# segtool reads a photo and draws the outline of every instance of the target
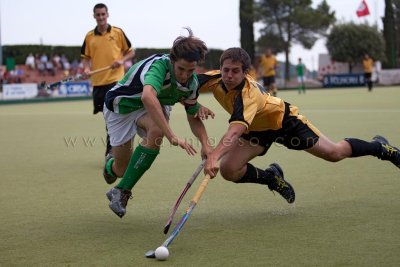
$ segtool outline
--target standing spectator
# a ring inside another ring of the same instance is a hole
[[[45,67],[46,65],[46,70],[51,76],[55,76],[56,72],[55,67],[54,69],[54,65],[52,61],[53,60],[50,60],[46,62]]]
[[[31,52],[27,57],[25,63],[25,64],[30,70],[34,70],[35,68],[35,58]]]
[[[0,66],[0,84],[5,84],[6,82],[5,75],[6,77],[6,67],[1,65]]]
[[[63,54],[61,57],[60,62],[61,60],[62,69],[63,67],[64,74],[66,77],[69,76],[70,72],[70,68],[71,68],[68,58]]]
[[[71,63],[71,67],[70,65],[71,69],[72,75],[76,75],[77,74],[80,62],[76,59],[74,59]]]
[[[64,71],[66,69],[69,70],[70,66],[68,58],[63,54],[62,53],[60,60],[61,66]],[[67,68],[66,66],[67,64]]]
[[[305,66],[302,62],[302,59],[300,58],[298,59],[298,63],[296,66],[297,77],[298,83],[298,93],[301,94],[301,92],[305,93]]]
[[[35,63],[38,71],[41,76],[45,76],[45,71],[46,67],[44,63],[42,63],[41,58],[38,53],[37,55],[36,53],[35,59]]]
[[[272,53],[272,50],[269,48],[267,48],[264,55],[261,56],[259,65],[260,69],[261,76],[263,77],[263,83],[268,92],[274,96],[278,95],[277,94],[277,88],[275,82],[276,70],[278,66],[278,62],[276,58]]]
[[[109,16],[107,5],[100,3],[94,6],[93,11],[97,26],[92,30],[87,33],[83,44],[81,48],[81,55],[83,59],[84,72],[88,77],[90,71],[102,68],[108,66],[112,66],[112,69],[92,76],[91,81],[93,88],[93,100],[94,108],[93,115],[103,111],[105,94],[124,76],[124,62],[134,57],[134,51],[129,40],[121,28],[109,25],[107,21]],[[108,134],[107,137],[107,146],[105,154],[106,158],[111,157],[111,146]]]
[[[48,58],[46,54],[44,53],[43,53],[40,58],[40,62],[46,67],[47,61],[48,63]]]
[[[369,56],[368,54],[365,54],[362,62],[364,71],[364,75],[365,81],[368,87],[368,91],[371,92],[372,90],[373,85],[372,80],[372,74],[374,62],[373,61]]]
[[[55,71],[57,71],[62,69],[61,64],[61,59],[59,55],[57,54],[55,54],[52,59],[53,64]]]

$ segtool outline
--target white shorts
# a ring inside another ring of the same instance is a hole
[[[103,115],[105,120],[108,133],[110,137],[110,143],[113,147],[122,145],[129,141],[137,134],[141,137],[145,137],[146,133],[144,129],[139,127],[137,124],[138,119],[147,114],[147,110],[143,108],[133,112],[126,114],[121,114],[115,113],[111,111],[104,105],[103,111]],[[163,106],[163,112],[167,121],[170,115],[170,111],[172,110],[171,106]]]
[[[305,77],[303,76],[299,76],[297,77],[298,83],[304,83],[305,79]]]

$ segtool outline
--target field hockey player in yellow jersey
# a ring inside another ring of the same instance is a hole
[[[267,48],[264,55],[261,56],[259,64],[260,71],[263,78],[263,84],[267,91],[274,96],[277,96],[276,77],[276,70],[278,67],[278,62],[275,56],[272,54],[272,50],[269,48]]]
[[[373,64],[374,64],[373,60],[370,58],[368,54],[367,53],[364,57],[362,62],[363,66],[365,82],[367,85],[369,93],[370,91],[371,93],[373,85],[372,78]]]
[[[93,11],[93,15],[97,24],[95,28],[87,33],[81,48],[81,57],[83,58],[84,72],[88,77],[90,72],[96,70],[109,66],[113,68],[100,73],[95,74],[90,77],[93,88],[93,104],[94,106],[93,115],[103,111],[105,94],[124,76],[124,62],[133,58],[135,54],[128,39],[122,29],[108,24],[108,9],[105,4],[99,3],[94,6]],[[105,154],[106,160],[110,157],[111,149],[109,135],[107,135],[107,145]]]
[[[256,167],[248,162],[256,157],[264,155],[274,142],[281,144],[292,150],[303,150],[315,156],[331,162],[336,162],[346,158],[371,155],[383,160],[388,160],[400,169],[400,149],[391,146],[383,136],[375,136],[372,141],[366,141],[354,138],[346,138],[336,143],[324,135],[305,117],[299,114],[297,107],[267,93],[247,74],[250,64],[250,58],[246,51],[240,48],[231,48],[223,52],[220,59],[220,70],[208,72],[199,76],[200,89],[211,90],[219,104],[231,115],[228,128],[217,145],[208,156],[205,166],[205,172],[215,178],[219,170],[223,178],[236,183],[255,183],[267,185],[270,189],[278,192],[290,203],[295,202],[295,193],[293,188],[284,178],[282,170],[276,162],[265,169]]]

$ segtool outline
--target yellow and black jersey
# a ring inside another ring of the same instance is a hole
[[[366,58],[368,59],[363,59],[362,64],[363,62],[363,68],[365,73],[372,73],[373,69],[373,60],[370,58]]]
[[[260,65],[262,69],[262,73],[263,77],[269,77],[277,75],[275,70],[278,65],[278,62],[275,56],[273,55],[268,56],[264,55],[262,55],[260,61]]]
[[[91,60],[91,69],[94,70],[102,68],[111,65],[114,61],[122,59],[125,54],[132,50],[131,44],[122,29],[109,25],[107,31],[103,34],[98,31],[97,27],[87,33],[83,44],[81,48],[81,57],[87,59]],[[90,78],[93,86],[99,86],[109,84],[120,80],[124,75],[124,66],[122,65],[118,68],[106,71],[98,75],[94,75]]]
[[[239,85],[234,90],[228,91],[222,82],[221,75],[219,70],[216,70],[197,75],[200,83],[200,90],[209,90],[213,92],[215,98],[228,113],[231,114],[230,123],[237,123],[242,124],[247,128],[247,132],[256,131],[277,130],[281,128],[285,110],[285,104],[283,100],[272,96],[265,91],[251,76],[247,75],[243,82]]]

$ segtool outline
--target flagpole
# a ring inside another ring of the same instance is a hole
[[[378,4],[377,0],[374,1],[374,5],[375,11],[374,9],[375,15],[375,20],[376,28],[378,31],[378,14],[377,16],[378,12]]]

